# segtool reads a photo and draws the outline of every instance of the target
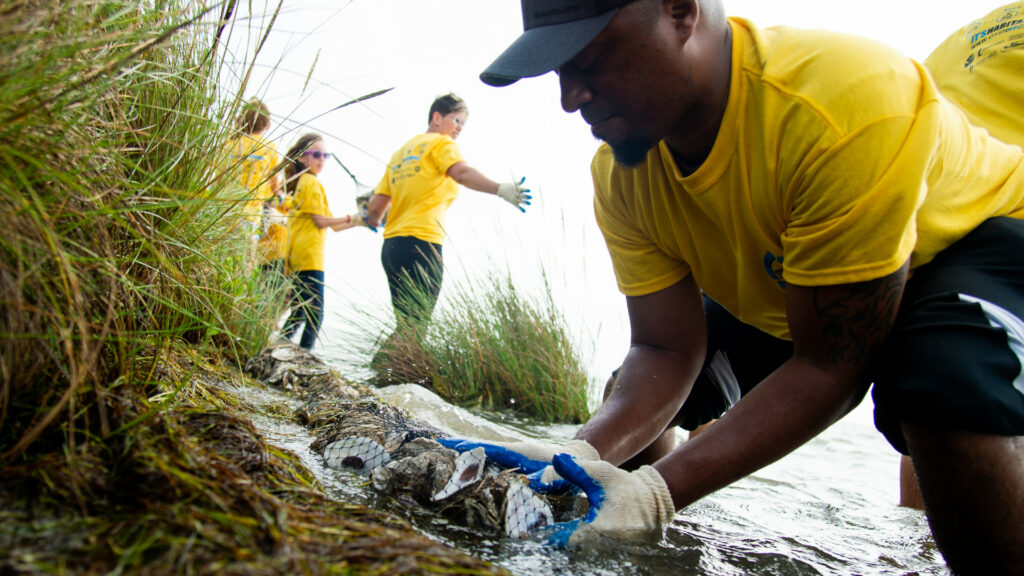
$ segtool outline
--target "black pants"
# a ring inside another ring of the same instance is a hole
[[[324,312],[324,272],[317,270],[297,271],[294,277],[292,305],[293,309],[283,328],[283,336],[290,340],[304,322],[305,324],[300,341],[301,348],[309,350],[314,346],[319,328],[322,323]]]
[[[410,321],[420,325],[427,323],[431,316],[441,290],[443,275],[442,246],[411,237],[392,237],[384,241],[381,253],[381,261],[388,280],[393,305],[397,322]]]

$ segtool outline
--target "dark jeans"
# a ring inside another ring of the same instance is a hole
[[[318,331],[322,323],[324,312],[324,271],[310,270],[296,272],[293,282],[294,292],[292,300],[292,311],[284,326],[283,337],[290,340],[304,322],[305,324],[299,345],[309,351],[315,343]]]
[[[381,253],[381,261],[388,280],[392,301],[397,322],[410,321],[421,326],[428,322],[438,299],[443,279],[442,246],[411,237],[394,237],[384,240]]]

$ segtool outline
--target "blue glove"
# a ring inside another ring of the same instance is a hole
[[[578,486],[586,494],[589,504],[588,514],[584,519],[556,524],[548,540],[549,544],[560,547],[581,544],[599,535],[623,541],[659,540],[674,517],[675,509],[668,487],[658,471],[646,465],[633,472],[627,472],[607,462],[596,460],[578,460],[566,453],[553,456],[553,468],[565,480]]]
[[[363,206],[361,210],[356,214],[352,215],[354,223],[358,226],[363,226],[375,233],[377,233],[377,227],[373,226],[369,223],[368,212],[368,206]]]
[[[590,444],[582,440],[571,440],[562,446],[552,445],[526,441],[506,443],[500,442],[478,442],[459,439],[442,439],[437,440],[441,445],[463,452],[479,447],[483,448],[488,459],[506,468],[515,468],[528,477],[531,489],[539,493],[562,491],[574,487],[558,476],[551,467],[551,459],[555,454],[566,453],[585,459],[599,459],[599,454]]]
[[[518,183],[514,182],[501,183],[496,194],[523,212],[525,212],[525,205],[530,205],[532,196],[530,194],[530,189],[521,187],[525,180],[524,176]]]

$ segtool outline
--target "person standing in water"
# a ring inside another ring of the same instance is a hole
[[[311,350],[315,343],[324,315],[324,267],[326,230],[342,231],[361,224],[363,216],[358,213],[335,218],[331,213],[323,187],[318,177],[330,155],[320,134],[307,132],[301,136],[286,154],[284,171],[286,190],[294,190],[294,203],[288,214],[289,224],[287,246],[286,272],[293,276],[294,294],[292,302],[293,308],[282,329],[282,337],[289,341],[304,324],[299,344],[303,349]]]
[[[387,213],[381,260],[387,278],[397,325],[392,337],[405,327],[422,329],[430,319],[442,286],[443,274],[442,246],[445,234],[445,214],[458,195],[460,184],[473,190],[497,196],[523,212],[530,203],[530,190],[523,187],[523,181],[499,183],[490,179],[465,161],[455,141],[467,123],[468,109],[464,101],[452,93],[436,98],[429,108],[427,131],[410,139],[394,153],[369,203],[367,220],[370,226],[378,227]],[[386,353],[390,337],[380,349]]]

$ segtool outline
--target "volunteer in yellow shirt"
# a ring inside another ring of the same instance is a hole
[[[288,249],[287,242],[288,235],[287,231],[288,225],[287,215],[290,209],[294,207],[294,196],[284,194],[282,189],[280,194],[275,194],[264,203],[262,232],[257,244],[260,257],[262,261],[261,267],[265,270],[283,274],[285,269],[285,261]]]
[[[243,217],[247,223],[247,232],[251,234],[254,240],[258,238],[261,225],[264,203],[273,197],[280,187],[280,179],[274,171],[280,161],[275,145],[266,139],[265,135],[270,126],[270,116],[268,107],[261,101],[255,98],[247,102],[238,120],[238,135],[228,143],[228,159],[239,169],[240,184],[246,192],[246,198],[243,209]]]
[[[420,325],[428,321],[440,292],[443,276],[442,246],[444,241],[445,214],[458,194],[460,184],[473,190],[496,195],[524,212],[530,200],[529,190],[522,187],[523,181],[500,183],[491,180],[464,160],[455,141],[467,121],[468,109],[465,102],[452,93],[436,98],[429,110],[427,132],[412,138],[393,154],[370,202],[368,221],[373,226],[378,226],[386,212],[387,216],[381,259],[388,281],[397,322],[411,321]]]
[[[587,490],[591,514],[553,535],[554,541],[586,544],[596,534],[628,540],[659,539],[677,510],[771,463],[811,439],[851,410],[871,387],[877,427],[894,448],[913,457],[935,542],[955,574],[1017,574],[1024,559],[1024,476],[1024,219],[1024,153],[969,122],[963,111],[943,96],[923,66],[876,42],[836,33],[779,27],[763,29],[741,18],[726,18],[721,0],[611,0],[594,3],[523,0],[524,32],[480,77],[498,86],[555,70],[559,77],[562,109],[580,114],[603,144],[593,160],[594,206],[630,316],[631,343],[609,399],[564,447],[521,442],[514,449],[545,484],[559,476]],[[721,415],[713,426],[680,447],[660,443],[678,425],[691,427]],[[616,467],[646,451],[651,463],[629,471]]]
[[[356,214],[333,218],[324,189],[317,176],[323,169],[330,154],[326,149],[322,136],[315,133],[308,133],[301,136],[288,152],[286,157],[285,178],[286,188],[294,191],[294,206],[289,213],[286,271],[293,275],[294,292],[292,312],[284,324],[282,336],[289,340],[303,327],[299,345],[308,351],[313,348],[323,319],[325,290],[324,285],[325,240],[327,227],[337,232],[361,224],[362,215]]]
[[[991,134],[1007,143],[1024,145],[1024,2],[1013,2],[996,9],[953,33],[928,56],[924,63],[932,74],[939,89],[946,97],[961,107],[973,124],[986,128]]]

